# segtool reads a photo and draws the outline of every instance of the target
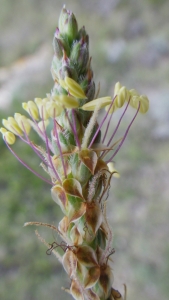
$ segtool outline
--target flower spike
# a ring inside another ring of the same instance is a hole
[[[54,54],[51,67],[51,71],[54,82],[53,90],[43,98],[37,98],[22,103],[22,107],[28,113],[29,118],[17,112],[11,117],[2,120],[3,126],[0,131],[7,146],[16,159],[34,174],[52,186],[51,191],[52,198],[59,207],[64,215],[60,221],[58,227],[42,222],[29,222],[24,225],[45,226],[56,231],[59,235],[60,241],[48,243],[37,233],[38,238],[47,246],[47,255],[54,253],[70,278],[70,288],[65,290],[77,300],[123,300],[122,296],[114,287],[114,278],[109,256],[114,254],[115,250],[113,246],[113,235],[107,217],[106,206],[112,178],[119,178],[120,174],[116,169],[114,159],[121,148],[138,113],[145,114],[149,108],[149,100],[145,95],[141,95],[134,89],[129,90],[119,82],[115,84],[113,96],[99,97],[100,85],[96,92],[93,77],[93,73],[89,51],[89,37],[84,26],[80,30],[74,14],[63,6],[53,40]],[[48,179],[37,173],[15,153],[11,145],[15,144],[16,136],[23,142],[32,149],[41,161],[40,165],[50,178]],[[128,110],[129,106],[133,107],[136,111],[126,130],[121,137],[116,138],[124,117]],[[40,137],[37,145],[31,138],[31,127]],[[117,122],[113,122],[113,117],[117,110],[122,108],[122,113]],[[104,115],[100,121],[98,115],[103,108]],[[126,285],[124,299],[126,300]]]

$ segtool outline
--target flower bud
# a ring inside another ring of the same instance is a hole
[[[86,68],[89,57],[89,53],[87,44],[85,43],[82,45],[80,41],[76,41],[73,45],[71,49],[70,59],[72,62],[77,68],[79,72],[81,72]]]
[[[84,26],[79,30],[78,35],[78,39],[82,41],[82,43],[86,43],[89,47],[89,38],[88,34],[87,34]]]
[[[63,46],[60,39],[59,39],[54,36],[53,42],[53,46],[55,54],[58,59],[62,59],[63,55]]]
[[[88,99],[88,101],[90,101],[94,98],[95,92],[95,85],[94,81],[91,81],[87,88],[87,91],[85,92],[86,96]]]
[[[70,43],[77,38],[78,31],[78,27],[76,19],[73,13],[69,11],[64,7],[63,8],[60,15],[59,20],[59,27],[60,33],[66,36],[67,36],[68,39]]]
[[[62,32],[64,31],[64,27],[66,22],[67,22],[68,16],[68,12],[65,6],[65,4],[62,9],[60,14],[58,24],[59,22],[59,31]]]
[[[68,56],[70,55],[70,47],[69,42],[67,38],[68,37],[65,37],[60,33],[59,28],[56,28],[55,34],[54,37],[56,37],[59,41],[62,47],[62,55],[63,53],[63,49]]]
[[[66,77],[70,77],[74,79],[75,80],[77,80],[78,76],[76,71],[75,68],[72,67],[68,65],[63,65],[59,70],[59,79],[64,79]]]

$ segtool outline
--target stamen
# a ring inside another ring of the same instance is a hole
[[[25,163],[22,159],[17,156],[17,155],[12,149],[6,141],[4,138],[4,142],[5,140],[6,145],[11,152],[16,158],[19,162],[29,170],[35,175],[44,181],[51,185],[53,185],[53,183],[45,178],[43,177],[35,171]]]
[[[112,117],[114,112],[111,114],[110,115],[106,129],[104,136],[102,140],[102,142],[103,144],[106,138],[109,127]]]
[[[67,174],[64,160],[62,151],[59,139],[57,130],[56,125],[55,119],[53,119],[54,125],[54,136],[56,137],[56,141],[59,149],[61,159],[64,172],[65,179],[66,177],[67,179]]]
[[[91,142],[90,143],[89,147],[90,149],[93,144],[95,140],[100,129],[103,125],[106,119],[113,104],[116,97],[117,96],[115,96],[112,101],[108,110],[105,116],[98,127],[98,130],[97,128],[95,135],[94,133],[94,137],[93,137]]]
[[[46,142],[46,139],[44,135],[46,129],[45,128],[44,133],[39,126],[37,121],[33,118],[33,114],[32,116],[30,109],[29,111],[30,115],[33,121],[32,123],[31,121],[31,124],[34,130],[37,132],[44,142]],[[53,149],[51,142],[48,140],[48,144],[49,148],[52,152],[54,152]]]
[[[105,162],[108,163],[113,159],[120,149],[122,145],[126,138],[130,128],[136,117],[139,111],[140,107],[140,101],[139,103],[138,108],[134,116],[127,129],[118,147],[112,156],[110,157],[108,161]]]
[[[74,135],[76,142],[76,144],[80,150],[81,148],[81,147],[77,132],[76,128],[75,119],[74,113],[74,109],[72,109],[73,124],[72,124],[68,115],[68,113],[65,109],[65,113],[67,118],[69,122],[69,124],[71,128]]]
[[[93,128],[97,120],[97,118],[100,107],[101,104],[98,104],[95,108],[95,109],[92,115],[85,131],[81,147],[85,149],[86,147],[90,148],[92,145],[98,133],[98,129],[96,132],[89,146],[88,146],[88,142]]]
[[[111,137],[108,143],[107,142],[107,146],[109,146],[116,133],[118,129],[122,119],[129,105],[129,102],[131,101],[128,101],[126,106],[121,117],[120,118],[118,123],[114,131],[114,132]]]
[[[72,113],[73,123],[73,130],[74,128],[73,132],[75,137],[76,143],[76,144],[80,150],[81,148],[81,147],[77,132],[75,120],[74,109],[72,109]]]
[[[43,115],[43,105],[42,107],[42,118],[44,133],[46,145],[46,149],[48,157],[50,163],[50,167],[53,171],[57,179],[60,183],[61,185],[61,180],[58,174],[58,173],[55,168],[52,162],[50,152],[48,140],[48,137],[46,133],[45,125]]]

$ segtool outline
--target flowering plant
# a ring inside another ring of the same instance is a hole
[[[70,279],[70,289],[66,290],[77,300],[89,299],[96,300],[112,300],[123,299],[122,295],[113,286],[113,274],[111,266],[111,256],[115,251],[112,245],[112,233],[106,215],[106,202],[112,176],[119,177],[119,173],[114,167],[113,160],[123,144],[131,126],[138,113],[146,113],[149,107],[149,101],[145,95],[141,95],[134,89],[129,90],[118,82],[115,85],[113,98],[109,96],[98,98],[99,91],[95,92],[95,86],[89,53],[89,38],[84,27],[79,30],[75,16],[63,6],[59,19],[59,25],[55,32],[53,41],[54,53],[51,70],[54,82],[54,86],[51,92],[44,99],[36,98],[32,101],[21,104],[30,117],[17,113],[2,122],[4,126],[0,130],[7,146],[19,161],[35,174],[52,186],[51,190],[52,198],[60,207],[64,216],[57,227],[46,223],[32,222],[25,223],[25,225],[43,225],[55,230],[58,234],[58,240],[50,244],[43,240],[37,231],[38,238],[48,246],[47,254],[54,253],[63,266]],[[26,164],[13,150],[11,146],[15,142],[17,136],[25,143],[32,148],[42,161],[41,166],[49,176],[49,180],[37,173]],[[130,104],[136,111],[122,138],[115,140],[115,135]],[[124,108],[121,116],[113,131],[110,127],[113,114],[122,107]],[[45,147],[35,144],[30,137],[31,127],[39,135]],[[98,124],[98,115],[101,108],[105,108],[104,118]],[[103,134],[103,124],[107,124]],[[126,285],[124,297],[126,300]]]

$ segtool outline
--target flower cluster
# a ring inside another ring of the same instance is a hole
[[[113,98],[109,96],[98,98],[95,94],[95,86],[88,46],[90,40],[83,26],[79,31],[76,19],[72,12],[63,7],[59,19],[59,26],[56,30],[53,43],[54,47],[54,55],[51,68],[54,84],[52,91],[44,99],[36,98],[32,101],[24,102],[22,105],[28,116],[16,113],[11,117],[2,121],[4,127],[0,129],[7,146],[20,162],[38,176],[52,185],[51,191],[53,200],[59,205],[64,215],[56,230],[60,236],[61,242],[53,242],[48,250],[47,255],[55,250],[65,270],[70,278],[70,288],[69,293],[77,300],[89,299],[100,300],[111,300],[122,299],[121,294],[113,288],[113,275],[109,257],[115,252],[112,246],[112,235],[106,215],[106,202],[112,176],[120,177],[118,171],[114,168],[113,159],[120,149],[138,112],[146,113],[149,106],[148,98],[143,95],[139,95],[137,91],[133,89],[129,90],[118,82],[115,86]],[[33,170],[15,154],[10,145],[15,144],[16,136],[31,147],[40,158],[42,167],[51,176],[49,181]],[[136,109],[135,113],[123,136],[116,142],[115,136],[129,105]],[[111,118],[115,111],[125,106],[118,123],[110,131]],[[32,142],[30,138],[31,128],[37,132],[44,144],[45,148]],[[105,107],[105,114],[99,125],[97,120],[98,112]],[[101,133],[103,125],[107,122],[106,131]],[[30,224],[37,224],[37,221]]]

